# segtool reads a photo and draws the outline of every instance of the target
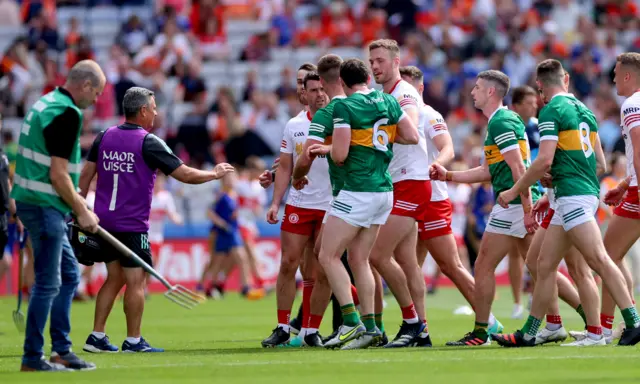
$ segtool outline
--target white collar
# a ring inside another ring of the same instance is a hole
[[[495,114],[501,109],[509,109],[505,106],[504,105],[500,106],[492,113],[488,119],[489,122]]]
[[[338,99],[343,99],[347,97],[344,95],[338,95],[334,96],[331,100]]]
[[[550,100],[551,100],[556,97],[559,96],[572,97],[576,97],[571,93],[565,92],[562,92],[558,93],[553,96],[552,96]]]
[[[374,91],[374,89],[366,89],[368,90],[364,91],[359,90],[354,93],[359,93],[365,95],[366,95]]]

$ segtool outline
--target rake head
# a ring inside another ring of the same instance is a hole
[[[168,299],[181,306],[188,309],[192,309],[199,304],[205,302],[206,298],[180,285],[175,285],[168,291],[164,294]]]
[[[26,326],[25,322],[25,318],[24,314],[20,311],[18,310],[14,310],[13,313],[13,320],[19,332],[24,333],[25,331]]]

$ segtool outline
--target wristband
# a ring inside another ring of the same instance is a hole
[[[445,180],[448,181],[452,181],[452,172],[446,171],[445,172]]]

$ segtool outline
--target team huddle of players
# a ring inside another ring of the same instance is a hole
[[[475,105],[488,119],[483,165],[469,170],[453,172],[445,168],[454,158],[453,144],[442,115],[422,102],[423,77],[418,67],[400,67],[399,47],[394,40],[376,40],[369,45],[369,64],[374,78],[384,91],[369,89],[370,69],[363,61],[325,54],[316,65],[304,64],[298,71],[298,95],[306,109],[289,121],[284,130],[279,166],[275,173],[273,201],[266,218],[272,224],[277,223],[280,203],[289,188],[281,230],[282,260],[277,282],[277,328],[261,343],[265,348],[285,345],[353,349],[381,346],[389,348],[432,345],[427,325],[425,305],[425,283],[421,268],[428,251],[476,311],[473,330],[447,346],[483,346],[495,341],[502,346],[521,347],[565,340],[569,335],[562,325],[558,307],[558,296],[572,306],[585,320],[585,331],[571,332],[576,347],[611,343],[614,309],[619,306],[625,323],[618,345],[634,345],[640,341],[640,317],[634,305],[631,278],[621,259],[640,236],[640,210],[635,167],[640,166],[640,130],[633,130],[640,125],[640,53],[625,53],[617,56],[615,80],[618,94],[627,98],[621,112],[623,135],[629,162],[627,179],[606,194],[604,203],[617,206],[603,242],[594,217],[599,203],[599,174],[606,168],[595,115],[569,92],[569,76],[557,60],[545,60],[536,67],[536,85],[545,105],[539,114],[540,151],[532,164],[524,123],[519,115],[502,105],[510,84],[506,74],[492,69],[479,74],[471,94]],[[452,205],[448,198],[446,182],[463,183],[491,182],[497,201],[490,215],[472,277],[461,264],[451,228]],[[513,334],[502,334],[503,326],[490,311],[495,292],[495,270],[501,260],[516,246],[535,282],[531,312],[524,326]],[[401,308],[402,326],[393,340],[387,338],[383,321],[382,278],[386,282]],[[339,303],[343,324],[328,337],[321,339],[318,330],[332,294]],[[289,323],[295,292],[295,273],[299,267],[303,278],[302,324]],[[578,289],[557,269],[564,257]],[[604,285],[601,304],[591,269],[601,277]],[[539,180],[548,192],[541,197],[537,185]],[[540,330],[545,314],[547,325]]]

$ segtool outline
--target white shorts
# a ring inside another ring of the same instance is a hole
[[[372,225],[385,225],[393,207],[393,192],[355,192],[342,190],[332,202],[329,215],[337,217],[353,226],[368,228]]]
[[[493,233],[506,235],[519,238],[523,238],[528,234],[524,224],[524,212],[521,204],[516,204],[510,205],[506,209],[497,204],[496,204],[491,211],[488,222],[484,231]]]
[[[551,221],[550,225],[562,225],[564,230],[568,231],[581,224],[591,221],[595,221],[595,217],[599,204],[599,200],[596,196],[586,195],[576,196],[560,197],[556,199],[556,204],[555,213]]]

